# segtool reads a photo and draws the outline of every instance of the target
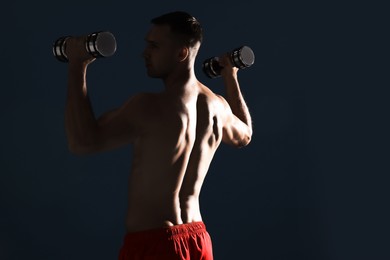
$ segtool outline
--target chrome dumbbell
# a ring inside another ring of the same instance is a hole
[[[251,48],[247,46],[241,46],[228,53],[232,62],[233,66],[237,67],[240,69],[247,68],[254,64],[255,56]],[[209,78],[216,78],[220,76],[221,71],[222,67],[219,64],[219,57],[212,57],[205,60],[202,65],[203,71]]]
[[[105,31],[95,32],[90,34],[86,36],[85,47],[88,53],[97,58],[107,57],[111,56],[115,53],[116,49],[116,40],[114,36],[111,32]],[[68,58],[66,54],[66,40],[73,36],[64,36],[57,39],[53,44],[52,50],[54,55],[59,61],[64,62],[68,62]]]

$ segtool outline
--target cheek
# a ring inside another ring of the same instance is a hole
[[[158,65],[163,66],[169,66],[173,61],[174,60],[172,55],[170,53],[166,52],[160,52],[155,56],[155,60]]]

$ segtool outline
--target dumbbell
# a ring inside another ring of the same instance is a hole
[[[114,36],[111,32],[105,31],[99,31],[90,34],[86,36],[85,47],[88,53],[92,55],[93,57],[98,58],[107,57],[111,56],[115,53],[116,49],[116,40]],[[52,50],[54,55],[59,61],[64,62],[68,62],[68,58],[66,54],[66,40],[73,36],[64,36],[57,39],[53,44]]]
[[[230,58],[233,65],[234,66],[240,69],[246,68],[251,66],[254,62],[255,58],[253,50],[249,47],[247,46],[241,46],[241,47],[234,49],[230,52],[227,54],[231,57]],[[205,60],[202,65],[203,72],[210,78],[216,78],[220,76],[222,67],[219,64],[219,57],[212,57]]]

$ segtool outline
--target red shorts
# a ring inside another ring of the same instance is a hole
[[[124,239],[123,245],[120,251],[119,260],[202,260],[211,260],[213,259],[211,238],[210,237],[203,222],[196,222],[168,227],[137,232],[127,233]]]

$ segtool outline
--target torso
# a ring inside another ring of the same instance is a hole
[[[128,213],[126,220],[126,225],[129,232],[193,222],[202,220],[199,204],[199,197],[201,188],[214,154],[222,139],[222,127],[219,115],[219,101],[215,94],[199,83],[197,92],[190,95],[175,97],[163,93],[149,95],[140,114],[141,127],[139,136],[134,143],[133,158],[133,165],[129,181]]]

